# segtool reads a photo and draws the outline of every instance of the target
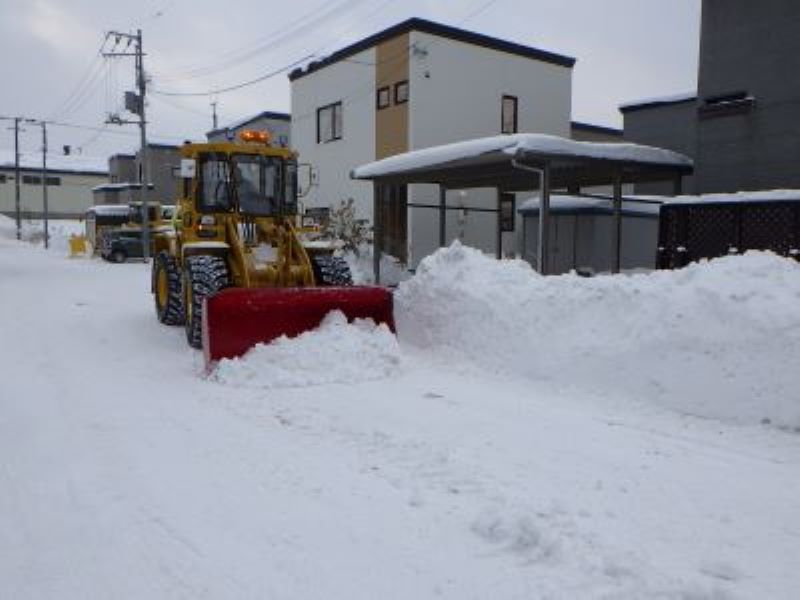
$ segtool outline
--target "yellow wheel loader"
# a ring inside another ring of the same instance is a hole
[[[350,319],[367,318],[393,326],[391,293],[383,288],[353,286],[348,265],[334,254],[329,244],[303,243],[297,232],[297,156],[288,149],[271,146],[264,132],[244,132],[241,142],[186,144],[181,148],[183,187],[170,228],[155,235],[152,282],[157,318],[166,325],[184,325],[188,344],[204,350],[207,366],[222,358],[238,357],[256,344],[268,342],[283,335],[293,336],[316,327],[328,312],[339,309]]]

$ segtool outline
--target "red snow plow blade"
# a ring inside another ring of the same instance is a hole
[[[235,288],[224,290],[205,300],[202,323],[203,348],[207,368],[220,359],[241,356],[258,343],[267,343],[283,335],[293,337],[317,327],[330,311],[339,310],[351,321],[355,319],[371,319],[377,323],[385,323],[394,332],[392,293],[385,287],[348,287],[288,288]]]

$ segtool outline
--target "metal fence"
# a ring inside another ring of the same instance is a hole
[[[658,269],[675,269],[701,259],[742,253],[748,250],[768,250],[800,261],[800,197],[796,200],[742,201],[725,203],[665,204],[660,208],[659,239],[656,261]]]

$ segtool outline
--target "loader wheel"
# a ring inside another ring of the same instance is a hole
[[[182,279],[179,265],[177,259],[163,250],[157,254],[153,262],[153,288],[156,314],[159,321],[167,325],[182,325],[184,321],[184,313],[182,287]]]
[[[202,348],[202,312],[204,299],[229,286],[229,278],[227,264],[223,257],[207,256],[191,256],[184,261],[185,265],[183,273],[183,304],[185,312],[185,327],[187,340],[190,346],[197,348]]]
[[[329,255],[317,255],[312,257],[312,266],[315,276],[316,284],[320,286],[350,286],[353,284],[351,272],[348,264],[343,258]]]

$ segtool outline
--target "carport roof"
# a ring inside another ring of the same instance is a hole
[[[493,187],[508,191],[518,191],[538,189],[537,178],[519,166],[534,168],[550,167],[551,187],[606,185],[620,177],[623,183],[666,180],[693,173],[693,161],[684,155],[665,149],[628,143],[598,143],[577,141],[545,134],[514,134],[475,139],[406,153],[361,166],[352,171],[351,178],[389,184],[434,183],[452,189]]]

